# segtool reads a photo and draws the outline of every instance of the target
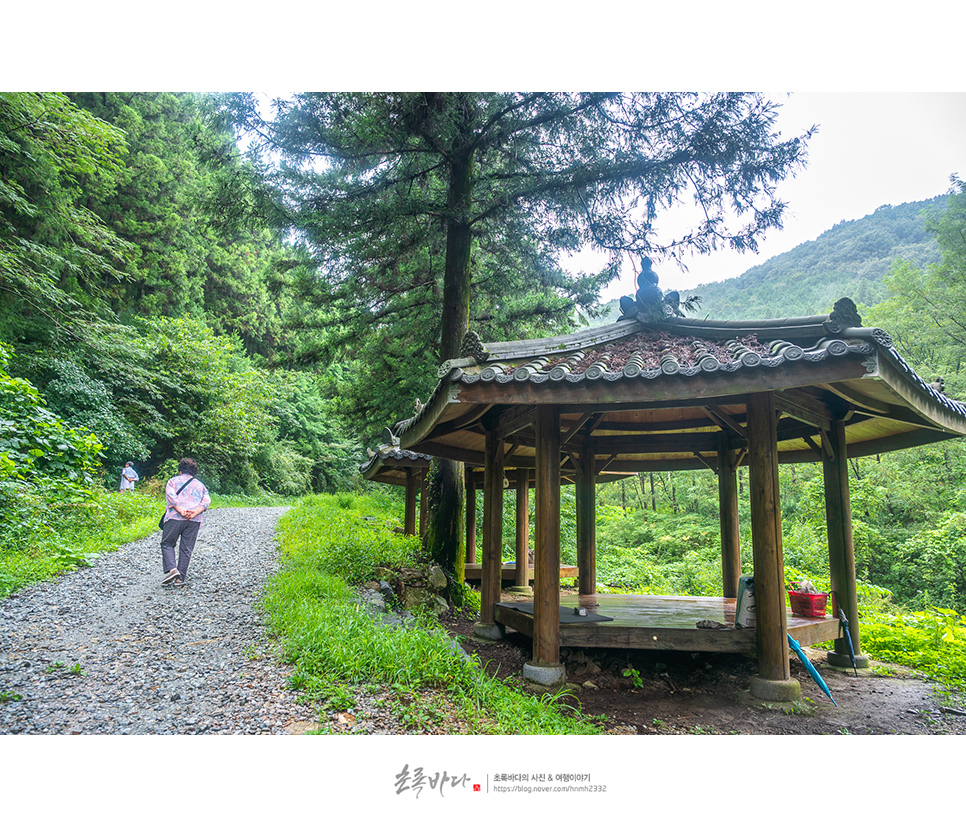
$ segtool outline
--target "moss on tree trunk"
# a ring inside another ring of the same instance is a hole
[[[465,575],[465,539],[464,535],[465,519],[463,464],[457,462],[436,458],[430,468],[428,491],[428,522],[424,542],[424,548],[430,558],[440,566],[452,581],[448,591],[451,600],[462,588]]]

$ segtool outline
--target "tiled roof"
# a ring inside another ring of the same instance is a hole
[[[427,468],[432,460],[431,456],[409,450],[402,449],[397,445],[381,445],[374,453],[371,449],[369,459],[359,467],[362,474],[368,479],[377,479],[380,473],[386,474],[386,470],[404,470],[408,468]],[[394,482],[398,478],[389,478]]]
[[[658,322],[630,319],[564,336],[504,343],[483,343],[473,332],[467,335],[461,357],[443,363],[438,372],[438,383],[427,403],[392,429],[404,446],[416,444],[450,414],[462,421],[457,407],[468,413],[469,403],[492,403],[496,408],[535,401],[522,392],[527,388],[543,402],[567,403],[579,399],[585,409],[592,408],[598,385],[621,385],[619,397],[599,389],[600,403],[647,402],[667,389],[679,403],[693,395],[696,406],[711,387],[733,391],[780,390],[811,386],[811,393],[829,399],[844,393],[862,398],[885,397],[883,413],[893,409],[890,426],[883,424],[881,431],[892,436],[897,432],[895,408],[913,408],[909,397],[932,401],[938,409],[924,417],[923,427],[960,434],[966,418],[966,405],[945,395],[940,386],[924,382],[895,349],[886,331],[863,326],[852,302],[842,298],[831,315],[756,321],[719,321],[674,317]],[[825,377],[820,366],[852,358],[851,384],[857,387],[852,393],[832,391],[836,373],[830,364],[829,383],[821,390]],[[890,377],[906,391],[902,396],[877,382],[883,362],[891,366]],[[671,379],[695,379],[695,386],[667,387]],[[722,382],[733,377],[734,383],[711,385],[717,379]],[[493,386],[492,398],[481,390]],[[626,388],[637,379],[642,387]],[[747,377],[747,388],[739,383]]]

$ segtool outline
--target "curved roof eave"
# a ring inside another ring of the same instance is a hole
[[[394,430],[404,448],[416,447],[441,423],[461,411],[477,419],[488,403],[493,407],[525,403],[533,399],[564,404],[588,384],[603,386],[599,396],[612,407],[633,388],[633,402],[646,402],[652,391],[632,383],[676,376],[675,391],[693,390],[695,403],[701,400],[703,390],[715,388],[715,374],[729,378],[727,386],[717,379],[716,388],[742,388],[730,383],[753,371],[743,392],[795,389],[796,378],[801,377],[801,387],[859,381],[875,396],[898,397],[901,405],[922,418],[918,426],[927,432],[909,445],[926,441],[930,429],[955,436],[966,434],[966,405],[950,398],[917,375],[894,348],[887,332],[862,326],[853,304],[845,298],[836,304],[836,310],[845,314],[742,322],[674,318],[657,323],[634,320],[621,321],[568,336],[523,341],[484,344],[473,334],[467,335],[462,358],[443,363],[439,370],[439,380],[428,402],[411,418],[398,422]],[[712,357],[707,349],[699,362],[682,363],[669,353],[658,361],[652,353],[647,368],[639,360],[608,367],[611,351],[634,339],[660,340],[665,334],[682,344],[691,339],[697,347],[727,344],[729,350]],[[838,379],[830,364],[828,378],[818,367],[842,358],[854,360],[844,379]],[[493,386],[493,398],[464,392],[478,386]],[[686,378],[695,382],[693,386],[683,385]],[[601,358],[587,365],[599,353]]]

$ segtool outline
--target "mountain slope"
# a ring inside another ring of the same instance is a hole
[[[806,242],[747,271],[738,277],[720,282],[700,285],[690,292],[701,296],[700,316],[719,319],[758,319],[827,313],[837,299],[847,295],[858,304],[870,305],[883,301],[887,294],[883,279],[896,259],[906,259],[919,266],[939,260],[939,252],[935,242],[924,230],[923,210],[941,210],[945,205],[946,195],[929,200],[882,207],[861,219],[840,222],[814,240]]]
[[[835,301],[844,296],[852,298],[857,304],[870,306],[884,300],[887,294],[883,279],[896,259],[906,259],[919,266],[939,260],[939,250],[934,240],[926,233],[922,213],[926,211],[941,211],[946,205],[946,194],[929,200],[907,203],[897,206],[885,205],[863,218],[840,222],[814,240],[806,242],[753,268],[734,278],[699,285],[681,295],[699,295],[701,302],[697,316],[716,319],[763,319],[828,313]],[[617,299],[608,302],[604,316],[593,320],[588,327],[616,320],[620,313]]]

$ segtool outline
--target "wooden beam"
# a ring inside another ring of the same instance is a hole
[[[775,393],[775,402],[778,409],[799,421],[827,431],[830,427],[833,416],[830,409],[822,401],[803,392],[794,390],[786,390]]]
[[[561,439],[561,446],[565,445],[581,428],[586,423],[594,416],[594,412],[587,412],[582,415],[566,430]]]
[[[722,584],[723,596],[727,598],[737,597],[738,581],[741,571],[739,510],[737,480],[737,455],[722,442],[718,458],[718,482],[720,538],[722,562]]]
[[[812,436],[808,436],[806,435],[803,439],[815,453],[818,460],[821,460],[823,456],[823,451],[821,445],[814,440]]]
[[[480,404],[471,409],[460,416],[451,420],[441,423],[433,429],[433,436],[444,436],[453,432],[470,427],[479,422],[483,416],[490,410],[491,406],[487,404]]]
[[[485,465],[485,458],[483,452],[471,450],[448,444],[435,441],[425,441],[414,446],[413,450],[427,455],[459,461],[482,469]]]
[[[596,474],[600,474],[607,470],[610,465],[617,459],[617,455],[612,453],[600,466],[596,467]]]
[[[844,384],[838,383],[829,383],[826,387],[841,398],[863,410],[867,410],[877,414],[887,414],[891,408],[888,404],[863,395],[854,391]]]
[[[416,495],[418,487],[416,473],[413,469],[407,469],[405,479],[404,533],[407,535],[416,535]]]
[[[466,564],[476,564],[477,553],[476,496],[476,476],[472,467],[466,466],[465,471],[465,482],[464,486],[466,509]]]
[[[706,415],[688,419],[666,420],[650,420],[631,423],[626,420],[605,420],[606,415],[600,415],[600,419],[593,422],[587,426],[588,431],[581,432],[586,435],[592,428],[594,432],[607,433],[633,432],[641,434],[648,433],[663,433],[688,429],[706,429],[715,427],[717,424]]]
[[[829,433],[829,439],[833,455],[823,455],[823,465],[830,574],[830,582],[836,604],[843,609],[850,625],[852,649],[857,656],[861,654],[853,537],[847,463],[848,454],[843,421],[836,421]],[[835,665],[851,664],[846,637],[842,635],[835,640],[833,653],[829,654],[829,660]],[[862,665],[868,666],[868,658],[862,657]],[[832,616],[837,616],[839,612],[832,610]]]
[[[835,456],[835,451],[830,440],[828,431],[820,431],[819,434],[822,450],[824,455],[834,459]]]
[[[745,427],[738,422],[730,415],[719,408],[714,406],[701,408],[714,423],[721,427],[725,432],[729,430],[742,439],[747,439],[747,431]]]
[[[721,432],[688,432],[657,435],[605,435],[595,437],[598,454],[621,454],[673,452],[692,452],[697,451],[716,452]]]
[[[429,477],[429,470],[421,470],[419,473],[419,488],[420,498],[419,521],[419,535],[425,538],[428,515],[428,492],[427,488]]]
[[[588,438],[585,445],[580,474],[576,482],[575,494],[576,500],[576,527],[578,578],[578,589],[580,604],[585,607],[596,608],[596,473],[594,463],[593,438]]]
[[[694,456],[700,460],[705,466],[709,470],[717,475],[719,472],[719,466],[713,463],[702,455],[699,451],[695,451]]]
[[[499,414],[492,428],[498,437],[504,438],[532,424],[534,420],[535,410],[533,406],[520,406],[508,409]]]

